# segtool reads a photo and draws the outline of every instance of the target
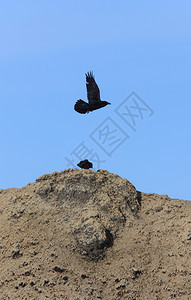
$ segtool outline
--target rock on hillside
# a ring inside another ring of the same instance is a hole
[[[127,180],[103,170],[94,171],[86,170],[67,169],[59,173],[47,174],[37,179],[35,183],[30,183],[22,189],[14,189],[0,190],[0,260],[0,299],[132,299],[191,299],[191,202],[172,199],[165,195],[147,194],[137,192],[134,186]]]
[[[112,246],[118,230],[123,227],[124,223],[135,217],[140,206],[137,198],[137,194],[136,190],[132,184],[126,180],[121,178],[106,171],[81,171],[75,169],[71,170],[67,170],[61,173],[55,173],[52,175],[45,175],[35,180],[38,183],[36,192],[42,201],[47,203],[52,206],[57,205],[62,213],[62,219],[63,229],[69,234],[74,237],[75,249],[79,250],[81,254],[86,256],[90,259],[97,260],[103,257],[107,248]]]

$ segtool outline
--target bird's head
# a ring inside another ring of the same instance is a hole
[[[109,105],[112,104],[106,101],[102,101],[102,107],[107,106],[105,105]]]

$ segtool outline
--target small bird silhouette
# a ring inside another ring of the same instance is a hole
[[[93,168],[93,164],[86,159],[82,161],[79,161],[81,162],[76,165],[78,166],[82,169],[86,169]]]
[[[88,103],[80,99],[75,103],[74,107],[75,111],[82,114],[89,113],[89,112],[103,107],[112,103],[110,103],[106,101],[101,101],[100,96],[100,91],[98,85],[97,85],[92,72],[88,72],[86,75],[86,83],[87,93]]]

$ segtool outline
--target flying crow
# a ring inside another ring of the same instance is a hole
[[[88,103],[80,99],[78,100],[74,106],[75,111],[82,114],[89,113],[89,112],[103,107],[112,103],[110,103],[106,101],[101,101],[100,96],[100,91],[97,85],[92,72],[88,72],[86,75],[86,83],[87,93]]]
[[[79,161],[81,162],[76,165],[78,166],[82,169],[86,169],[93,168],[93,164],[86,159],[82,161]]]

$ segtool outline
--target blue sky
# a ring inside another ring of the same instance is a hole
[[[0,178],[0,188],[22,187],[44,174],[62,170],[70,167],[66,158],[76,165],[79,161],[79,147],[86,147],[85,157],[94,159],[94,167],[107,170],[129,180],[139,191],[166,194],[173,198],[190,200],[191,140],[191,91],[190,86],[191,54],[191,2],[187,0],[179,1],[124,1],[99,1],[91,2],[86,0],[78,1],[51,1],[47,0],[19,1],[1,1],[0,20],[0,95],[1,107],[0,130],[1,137],[0,156],[1,173]],[[86,115],[80,115],[73,110],[74,102],[80,98],[86,101],[85,73],[92,69],[101,91],[101,98],[112,103],[112,105]],[[142,117],[135,108],[134,129],[123,118],[116,112],[123,102],[125,107],[131,107],[134,100],[148,110],[142,110]],[[113,132],[114,144],[100,138],[101,125]],[[128,98],[134,91],[138,97]]]

